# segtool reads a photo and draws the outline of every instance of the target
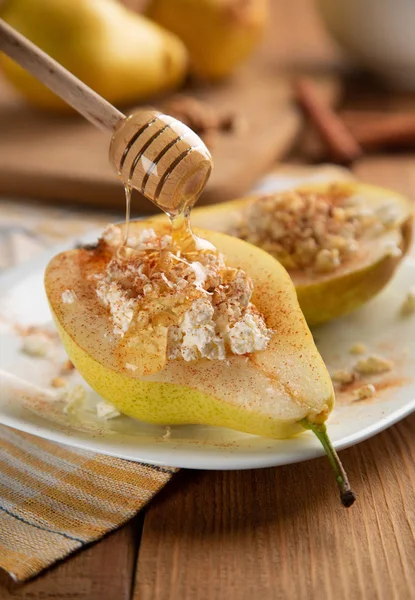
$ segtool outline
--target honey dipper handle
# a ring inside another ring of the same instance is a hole
[[[53,92],[60,97],[99,129],[113,131],[115,127],[125,116],[107,101],[96,93],[56,61],[30,41],[7,24],[4,20],[0,19],[0,49],[27,71],[43,83]]]

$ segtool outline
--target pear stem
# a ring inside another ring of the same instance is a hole
[[[350,486],[346,472],[335,449],[334,448],[327,432],[325,424],[319,424],[310,422],[308,419],[302,419],[301,424],[304,428],[312,431],[320,441],[326,453],[335,474],[336,479],[340,492],[340,498],[343,505],[348,508],[355,502],[356,497]]]

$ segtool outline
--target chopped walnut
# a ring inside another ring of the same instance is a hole
[[[37,358],[42,358],[48,355],[52,348],[52,343],[51,338],[47,336],[40,332],[30,334],[25,337],[21,348],[22,352],[32,357]]]
[[[343,370],[338,370],[333,373],[331,377],[332,381],[339,383],[343,385],[348,385],[354,382],[356,378],[356,374],[351,371]]]
[[[401,314],[404,316],[408,316],[414,313],[415,313],[415,286],[414,286],[409,289],[409,290],[403,303],[401,309]]]
[[[78,410],[82,408],[86,399],[86,392],[85,388],[81,385],[75,385],[66,392],[63,398],[65,405],[63,412],[69,415],[75,414]]]
[[[357,400],[362,400],[370,398],[374,396],[376,392],[376,387],[372,384],[368,384],[363,386],[356,390]]]
[[[362,240],[375,238],[396,224],[397,215],[386,210],[377,210],[365,205],[365,199],[357,195],[348,196],[340,189],[333,186],[328,193],[318,193],[306,191],[285,191],[264,196],[248,203],[237,224],[227,232],[259,246],[277,258],[289,270],[300,269],[326,273],[333,272],[355,255],[359,248]],[[394,256],[401,252],[397,245],[385,242],[385,251]]]
[[[322,249],[317,253],[315,261],[315,270],[319,272],[329,272],[333,271],[340,266],[340,254],[338,249]]]
[[[67,375],[71,373],[75,370],[75,366],[74,365],[71,361],[70,359],[67,359],[62,365],[60,369],[60,375]]]
[[[356,343],[349,349],[350,354],[355,355],[361,355],[366,353],[366,347],[364,344],[360,343]]]
[[[67,386],[67,381],[61,377],[53,377],[51,381],[51,386],[55,388],[63,388]]]
[[[372,355],[366,358],[361,359],[356,363],[354,367],[355,371],[360,374],[367,375],[379,374],[390,371],[392,370],[394,365],[392,361],[386,359],[375,355]]]

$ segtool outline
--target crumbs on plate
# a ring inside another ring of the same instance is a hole
[[[366,399],[370,398],[374,396],[376,392],[376,387],[372,384],[366,384],[356,390],[356,399],[357,401]]]
[[[408,316],[415,313],[415,286],[412,286],[409,290],[401,307],[401,312],[402,316]]]

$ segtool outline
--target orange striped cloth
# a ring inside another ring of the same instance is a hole
[[[154,496],[171,478],[176,469],[157,467],[97,454],[49,442],[4,426],[0,426],[0,566],[16,581],[27,580],[60,559],[98,539],[108,532],[117,528],[130,519],[151,500]]]

